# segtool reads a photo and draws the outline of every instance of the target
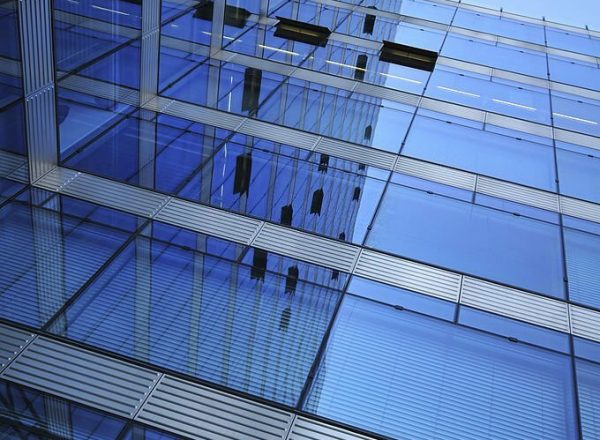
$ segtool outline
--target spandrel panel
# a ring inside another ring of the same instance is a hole
[[[443,67],[436,70],[427,86],[426,95],[446,101],[454,102],[500,114],[550,125],[550,115],[548,91],[534,90],[492,82],[488,78],[482,77],[478,78],[473,74],[465,74],[460,71],[453,71]]]
[[[561,143],[556,150],[558,169],[558,173],[560,181],[560,190],[562,194],[586,200],[593,202],[600,203],[600,155],[597,150],[593,150]]]
[[[428,440],[434,438],[479,440],[483,438],[526,439],[576,437],[576,418],[569,357],[464,328],[445,322],[352,297],[345,297],[305,406],[306,411],[367,429],[390,437]]]
[[[438,163],[480,174],[507,180],[551,191],[556,191],[555,177],[554,154],[552,147],[515,138],[422,116],[416,116],[402,151],[404,155]]]
[[[108,54],[100,59],[96,60],[88,66],[81,70],[80,74],[84,76],[135,89],[139,89],[140,83],[140,42],[136,41],[132,43],[120,48],[115,52]]]
[[[26,186],[21,183],[11,180],[0,177],[0,204],[4,203],[7,199],[11,197]]]
[[[19,99],[10,103],[6,107],[0,108],[0,150],[24,156],[28,154],[26,141],[25,124],[25,108],[23,99]]]
[[[558,226],[511,213],[472,204],[401,186],[391,185],[387,190],[375,219],[367,244],[379,249],[488,279],[562,298],[563,294],[563,280],[561,256],[560,233]]]
[[[600,309],[600,291],[597,289],[600,284],[600,272],[598,269],[600,266],[600,236],[593,234],[569,228],[564,228],[565,252],[569,289],[569,299],[574,302]]]
[[[464,61],[471,62],[501,69],[538,77],[543,79],[547,79],[547,71],[546,58],[545,54],[526,51],[500,44],[478,40],[467,39],[467,38],[449,34],[442,50],[442,55]]]
[[[16,200],[0,208],[0,250],[0,315],[4,318],[36,327],[43,325],[108,259],[125,241],[130,233],[93,221],[86,220],[70,214],[68,209],[61,211],[59,199],[45,203],[45,208],[37,207],[26,201]],[[26,199],[30,193],[26,193],[21,199]]]
[[[141,21],[142,9],[141,2],[125,0],[96,0],[93,2],[80,2],[65,0],[57,0],[54,4],[54,9],[78,16],[81,21],[94,21],[94,20],[110,24],[114,26],[126,26],[132,28],[141,29]]]
[[[297,279],[294,292],[290,292],[286,285],[286,277],[263,270],[258,261],[255,266],[248,267],[157,240],[139,237],[120,255],[67,311],[51,330],[70,338],[127,356],[148,362],[271,400],[292,405],[296,402],[339,297],[338,292]]]
[[[84,440],[88,439],[111,440],[119,438],[119,434],[126,424],[126,420],[56,397],[44,394],[36,390],[6,381],[0,380],[0,435],[4,439],[61,439]]]

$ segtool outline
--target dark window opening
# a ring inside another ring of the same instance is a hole
[[[252,165],[252,157],[251,153],[246,153],[237,156],[236,161],[236,167],[234,179],[233,194],[243,194],[248,192],[249,188],[251,175]]]
[[[328,168],[330,156],[326,154],[321,154],[320,157],[318,169],[319,172],[326,172]]]
[[[253,259],[251,270],[251,279],[264,280],[266,271],[267,263],[267,257],[268,255],[266,251],[259,249],[254,248]]]
[[[438,54],[435,52],[391,42],[385,40],[380,55],[380,60],[383,61],[414,68],[427,71],[433,71],[437,60]]]
[[[299,270],[297,266],[290,266],[288,270],[285,287],[285,293],[294,293],[296,289],[299,276]]]
[[[341,232],[339,235],[339,239],[344,241],[346,240],[346,236],[345,232]]]
[[[275,37],[288,39],[322,47],[326,46],[327,42],[331,32],[328,28],[282,17],[275,17],[279,20],[276,26]]]
[[[361,31],[365,34],[373,34],[376,17],[376,16],[371,14],[367,14],[365,17],[363,25],[363,31]]]
[[[372,127],[371,125],[367,125],[369,126],[365,127],[364,134],[364,140],[370,140],[372,135]]]
[[[246,68],[244,76],[244,81],[242,101],[242,111],[246,111],[253,112],[258,108],[262,76],[262,71],[254,68]]]
[[[280,222],[281,224],[290,226],[292,225],[293,213],[293,207],[290,203],[290,205],[286,205],[281,208],[281,217]]]
[[[360,187],[355,187],[353,192],[353,196],[352,200],[355,201],[359,200],[360,199],[361,189]]]
[[[282,311],[279,324],[279,330],[283,331],[287,331],[288,328],[291,320],[291,307],[288,306],[287,308]]]
[[[359,54],[357,58],[356,68],[354,71],[354,79],[356,80],[363,81],[365,76],[368,59],[367,55],[363,54]]]
[[[331,280],[338,280],[339,276],[339,271],[334,269],[335,270],[332,270]]]
[[[314,191],[312,198],[311,206],[310,211],[311,214],[316,214],[320,215],[323,201],[324,193],[322,189],[321,189]]]

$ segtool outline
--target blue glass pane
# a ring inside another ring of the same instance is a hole
[[[165,433],[155,429],[144,426],[140,424],[134,424],[122,438],[122,440],[174,440],[183,439],[185,438],[171,434]]]
[[[26,155],[27,151],[25,129],[24,108],[23,101],[19,100],[10,104],[6,107],[0,109],[0,150],[6,151],[22,155]]]
[[[565,248],[570,300],[579,303],[598,308],[600,308],[600,292],[597,287],[600,286],[600,272],[598,269],[600,266],[600,236],[579,231],[573,229],[565,228],[564,232],[565,242]]]
[[[600,364],[600,342],[598,342],[578,337],[574,337],[573,340],[574,352],[576,356],[593,361]]]
[[[587,440],[596,440],[600,439],[600,364],[577,360],[576,365],[578,385],[580,414],[583,438]]]
[[[538,44],[545,45],[545,40],[544,27],[528,23],[515,21],[499,15],[491,15],[480,13],[471,12],[459,7],[452,23],[455,26],[497,35],[519,40],[527,41]]]
[[[0,433],[0,437],[4,439],[36,439],[107,440],[117,439],[120,432],[125,427],[125,421],[118,418],[57,397],[47,395],[23,386],[0,380]]]
[[[563,49],[570,51],[576,50],[577,52],[594,56],[600,56],[600,39],[592,37],[586,34],[572,33],[559,29],[557,29],[547,26],[546,33],[547,43],[549,47],[553,47]]]
[[[357,298],[345,297],[305,407],[308,411],[395,438],[476,440],[487,439],[569,439],[577,437],[575,414],[569,357],[460,327],[446,322],[421,316]]]
[[[561,193],[567,195],[595,202],[600,202],[600,156],[596,150],[589,150],[585,152],[570,151],[557,147],[556,152]]]
[[[400,255],[528,289],[559,297],[563,297],[563,288],[560,237],[559,226],[496,210],[400,186],[391,185],[385,195],[367,243],[371,246]]]
[[[560,96],[553,94],[552,99],[554,122],[555,126],[561,128],[600,137],[600,102],[577,97],[569,95]]]
[[[428,296],[359,277],[353,276],[348,286],[347,291],[352,294],[394,306],[399,306],[406,309],[447,320],[453,320],[455,312],[456,304],[451,302]]]
[[[70,338],[272,400],[292,405],[296,403],[315,355],[339,297],[337,292],[296,278],[295,283],[287,277],[265,271],[259,258],[251,268],[164,242],[140,237],[125,250],[66,312],[51,330]]]
[[[515,338],[519,340],[568,354],[570,350],[569,337],[566,333],[556,331],[490,313],[464,306],[460,307],[459,322],[468,326],[483,330],[510,338]]]
[[[550,74],[550,80],[592,89],[598,90],[600,82],[600,70],[597,65],[587,63],[580,61],[575,62],[568,58],[560,58],[549,55],[548,59]]]
[[[15,194],[25,186],[24,184],[14,181],[2,178],[0,178],[0,204],[4,203],[6,200]]]
[[[402,154],[478,173],[548,190],[555,190],[554,152],[552,148],[512,137],[501,135],[417,115],[413,123],[405,145],[402,150]]]
[[[16,60],[20,59],[20,49],[18,35],[17,2],[12,0],[4,1],[0,6],[0,56]]]
[[[39,208],[20,201],[11,202],[0,209],[0,317],[37,327],[43,325],[101,266],[118,248],[127,238],[128,234],[101,224],[68,215],[61,215],[57,199],[49,201],[46,208]]]

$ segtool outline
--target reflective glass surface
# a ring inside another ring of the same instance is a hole
[[[358,298],[346,297],[337,318],[305,408],[319,415],[349,423],[396,438],[427,439],[437,438],[460,439],[502,438],[507,439],[570,438],[576,436],[574,405],[569,357],[465,329],[446,322],[420,316]]]
[[[286,276],[268,271],[263,261],[269,257],[253,249],[253,266],[248,266],[195,250],[204,248],[205,238],[198,236],[193,248],[141,235],[124,250],[51,327],[52,331],[76,340],[269,399],[291,405],[296,403],[339,297],[339,292],[305,280],[306,272],[290,275],[288,268],[280,268]],[[159,236],[168,236],[177,231],[165,226]],[[223,248],[226,244],[217,240],[210,248],[214,251]]]
[[[560,231],[556,225],[442,196],[397,185],[390,185],[387,190],[367,242],[370,246],[402,256],[464,272],[558,297],[563,297]]]

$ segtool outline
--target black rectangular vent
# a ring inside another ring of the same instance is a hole
[[[329,37],[331,32],[328,28],[282,17],[277,17],[278,21],[276,28],[275,35],[276,37],[288,39],[322,47],[326,46]]]
[[[289,266],[287,274],[285,288],[285,293],[295,293],[299,276],[299,270],[297,266]]]
[[[437,60],[438,54],[435,52],[387,41],[384,41],[379,60],[427,71],[433,71]]]
[[[373,34],[374,27],[376,18],[376,16],[371,14],[366,14],[364,21],[363,28],[363,33],[366,34]]]
[[[242,102],[242,111],[254,111],[258,108],[262,76],[262,71],[254,68],[245,68]]]
[[[244,28],[251,14],[247,9],[236,7],[226,4],[224,14],[224,24],[230,26],[240,28]],[[212,21],[214,9],[214,2],[211,0],[204,0],[197,5],[194,15],[195,18],[199,18],[205,20]]]
[[[236,161],[236,167],[234,179],[233,194],[242,194],[248,192],[250,182],[252,166],[252,157],[250,153],[246,153],[237,156]]]
[[[318,170],[320,172],[327,172],[329,164],[329,159],[330,159],[329,155],[325,154],[321,154],[320,156]]]

